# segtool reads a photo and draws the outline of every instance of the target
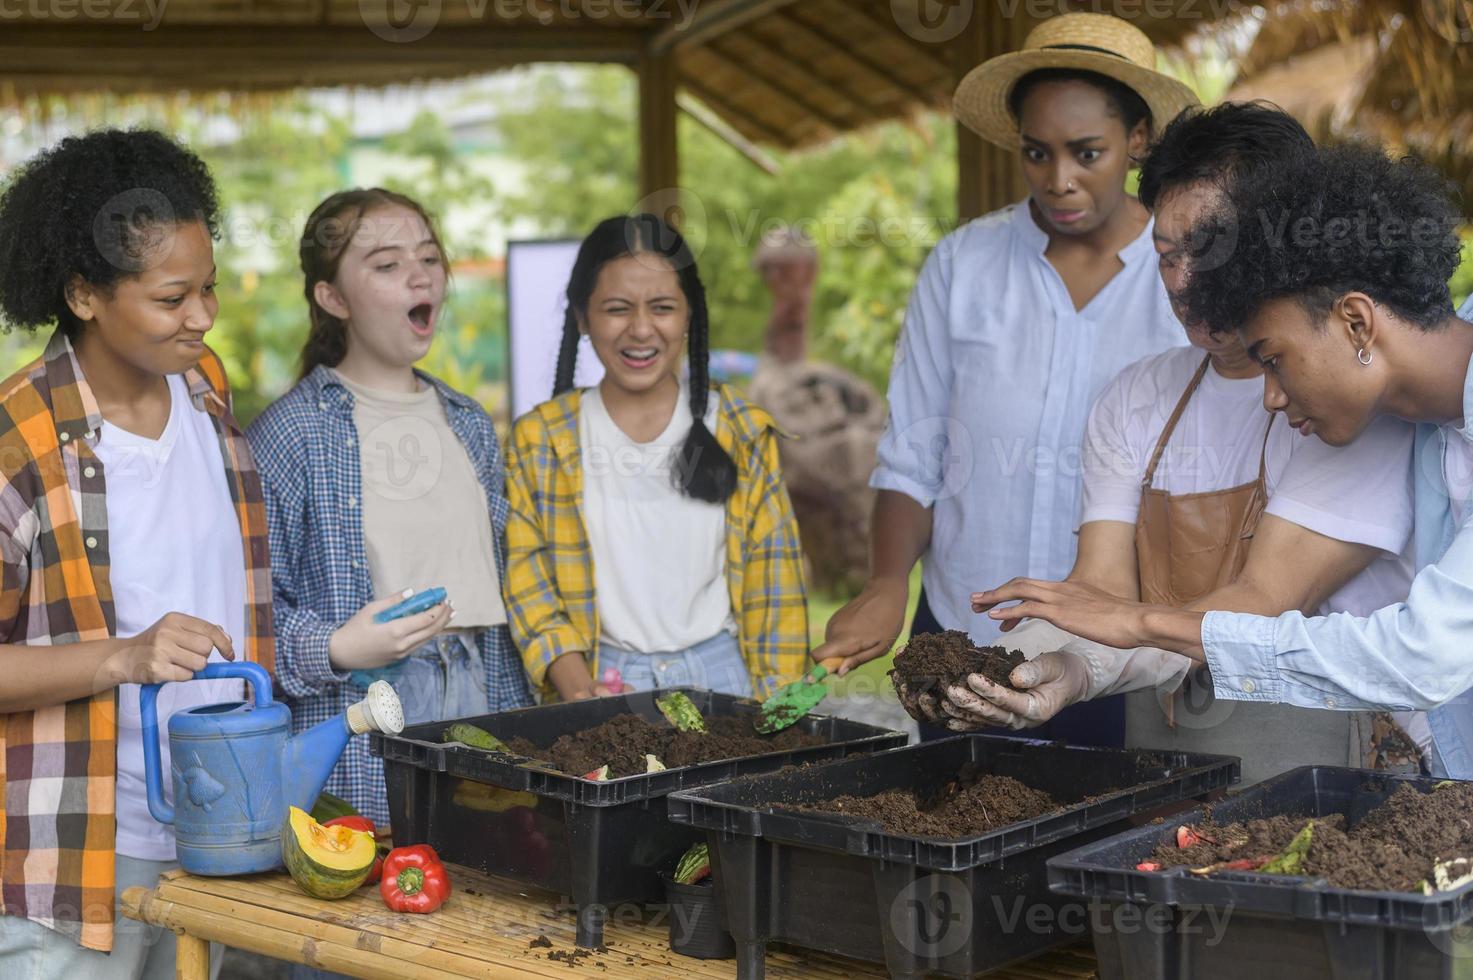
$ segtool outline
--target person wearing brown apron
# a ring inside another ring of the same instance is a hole
[[[1189,270],[1187,233],[1218,200],[1223,184],[1264,163],[1313,148],[1307,133],[1284,113],[1258,104],[1227,104],[1183,115],[1168,126],[1141,167],[1140,197],[1153,212],[1160,274],[1191,345],[1147,358],[1128,367],[1103,391],[1092,409],[1084,450],[1083,508],[1078,555],[1070,580],[1128,600],[1264,612],[1312,606],[1359,615],[1406,596],[1411,574],[1404,555],[1410,533],[1410,431],[1401,425],[1370,432],[1354,444],[1334,451],[1296,434],[1263,410],[1262,371],[1230,333],[1217,335],[1185,317],[1176,300]],[[1244,780],[1253,781],[1302,762],[1363,764],[1385,760],[1389,719],[1215,698],[1207,672],[1188,674],[1190,660],[1152,648],[1119,650],[1085,640],[1035,618],[1006,634],[1005,643],[1031,658],[1014,676],[1025,693],[999,688],[978,677],[919,710],[960,732],[997,724],[1031,730],[1073,702],[1128,693],[1126,745],[1237,753],[1244,758]],[[1415,766],[1417,745],[1408,742],[1402,759]],[[973,594],[973,612],[986,611],[986,596]]]
[[[1361,766],[1373,741],[1373,718],[1370,712],[1337,712],[1261,702],[1216,700],[1209,671],[1200,665],[1191,670],[1176,690],[1140,690],[1127,695],[1126,746],[1240,756],[1245,785],[1304,763]],[[1257,477],[1250,482],[1218,491],[1175,494],[1153,487],[1156,471],[1176,426],[1210,366],[1210,357],[1205,357],[1160,434],[1143,479],[1135,536],[1141,602],[1187,607],[1215,589],[1233,583],[1246,565],[1250,544],[1267,505],[1266,456],[1268,437],[1277,417],[1266,412]]]

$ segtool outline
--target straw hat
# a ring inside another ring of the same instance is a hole
[[[953,110],[959,120],[983,138],[1006,149],[1017,150],[1020,146],[1017,122],[1008,109],[1008,98],[1017,81],[1031,71],[1048,68],[1089,70],[1120,81],[1141,96],[1151,110],[1153,129],[1158,132],[1185,107],[1197,104],[1198,99],[1188,86],[1155,70],[1156,51],[1151,41],[1140,29],[1119,18],[1107,14],[1073,13],[1046,19],[1030,31],[1021,50],[995,57],[974,68],[962,81],[955,94]]]

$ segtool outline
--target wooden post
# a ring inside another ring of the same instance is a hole
[[[208,980],[210,973],[210,945],[208,941],[185,933],[179,933],[176,938],[176,980]]]
[[[679,224],[679,180],[677,132],[676,76],[673,51],[658,53],[647,50],[641,54],[638,64],[639,88],[640,197],[645,209],[661,214],[674,224]]]
[[[1022,199],[1027,192],[1015,153],[996,147],[957,122],[957,214],[959,224]],[[989,58],[1018,49],[1032,22],[1017,8],[1011,17],[1004,14],[1002,4],[977,3],[970,25],[952,42],[952,57],[957,85],[970,70]]]

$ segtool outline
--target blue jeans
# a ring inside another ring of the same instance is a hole
[[[485,670],[481,655],[472,638],[459,632],[439,634],[399,663],[388,679],[401,700],[406,725],[485,715],[489,710]]]
[[[174,980],[176,939],[170,930],[116,915],[113,948],[110,954],[81,947],[72,939],[28,919],[0,915],[0,976],[7,980],[160,980]],[[116,894],[120,897],[131,886],[155,887],[161,873],[180,867],[177,863],[115,856]],[[224,948],[218,944],[211,944],[211,977],[219,973]]]
[[[636,690],[645,691],[663,688],[690,687],[743,697],[752,697],[751,677],[735,636],[724,631],[685,650],[653,653],[635,652],[600,643],[598,655],[599,673],[610,667],[618,668],[624,682]]]

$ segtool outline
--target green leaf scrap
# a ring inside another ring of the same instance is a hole
[[[656,699],[656,706],[668,721],[676,728],[682,731],[706,732],[705,723],[699,711],[686,694],[677,691]]]
[[[1295,837],[1284,852],[1271,860],[1260,869],[1263,873],[1287,875],[1296,875],[1300,873],[1304,858],[1308,852],[1311,843],[1314,821],[1310,821]]]

